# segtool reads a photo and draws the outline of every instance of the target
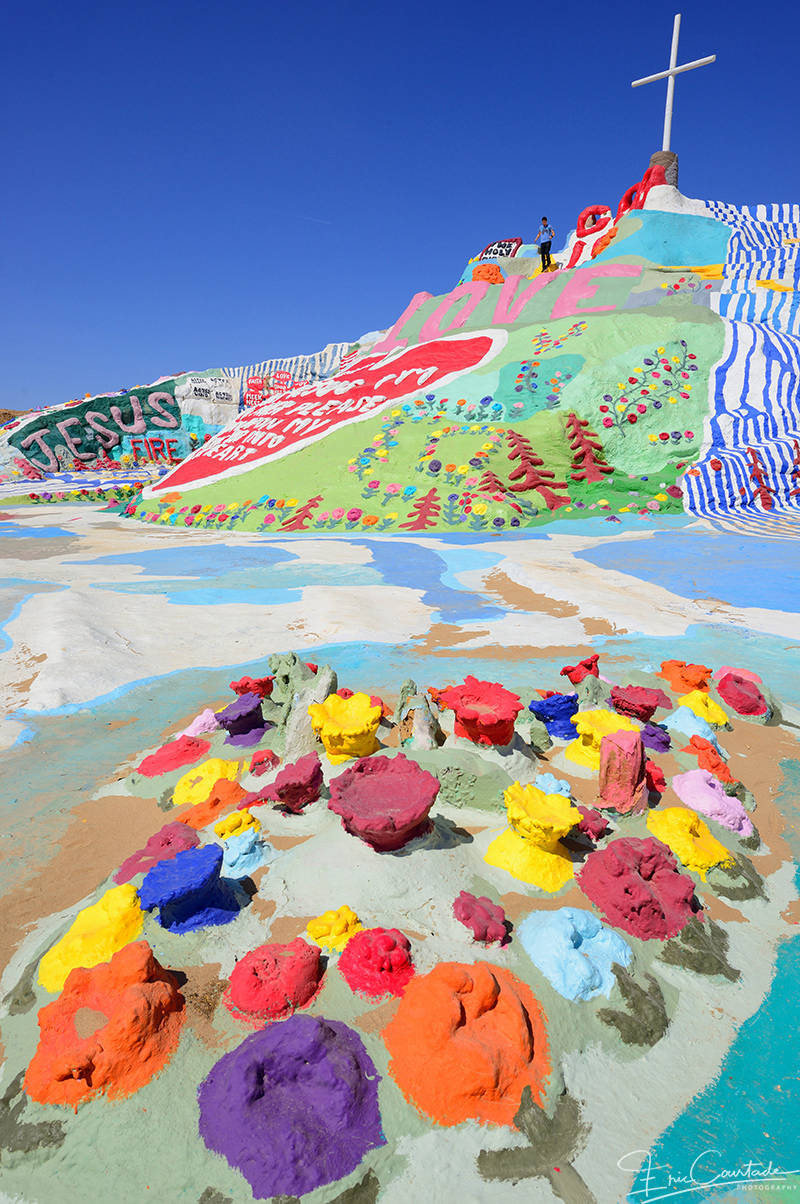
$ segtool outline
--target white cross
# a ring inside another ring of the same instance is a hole
[[[675,75],[713,63],[717,55],[712,55],[677,67],[679,31],[680,30],[681,14],[675,14],[672,41],[669,69],[634,81],[630,85],[634,87],[667,78],[667,91],[662,151],[670,151],[670,146]]]

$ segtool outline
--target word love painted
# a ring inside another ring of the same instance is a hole
[[[401,346],[386,353],[365,355],[336,376],[320,382],[294,386],[278,398],[271,398],[242,412],[236,420],[151,488],[150,496],[168,489],[197,487],[241,472],[266,459],[275,459],[308,445],[338,427],[367,418],[385,405],[424,387],[443,386],[455,378],[488,362],[507,344],[507,332],[495,330],[437,340],[405,350]]]

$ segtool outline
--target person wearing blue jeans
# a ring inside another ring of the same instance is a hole
[[[534,242],[539,244],[542,268],[543,272],[549,270],[551,263],[550,251],[553,238],[554,238],[554,231],[548,223],[547,217],[543,216],[541,220],[541,225]]]

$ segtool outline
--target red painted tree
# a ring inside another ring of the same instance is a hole
[[[591,483],[602,481],[606,474],[613,473],[614,468],[602,459],[603,448],[596,433],[590,429],[588,421],[581,419],[572,411],[568,417],[566,427],[567,435],[573,455],[570,475],[573,480]]]
[[[290,531],[304,531],[308,529],[307,524],[313,517],[313,511],[317,508],[323,499],[323,495],[316,495],[310,499],[279,525],[281,530]]]
[[[15,466],[21,473],[24,479],[29,480],[44,480],[44,474],[31,462],[18,457],[13,460]]]
[[[793,465],[791,473],[792,483],[796,486],[790,492],[790,496],[800,496],[800,444],[796,439],[793,442],[794,451],[793,460]]]
[[[414,531],[425,530],[435,526],[441,507],[438,491],[433,487],[429,492],[417,500],[411,508],[409,520],[399,524],[399,528]]]
[[[508,486],[502,482],[493,470],[488,469],[483,473],[477,489],[481,492],[506,494]]]
[[[508,489],[514,492],[524,492],[535,490],[540,493],[549,510],[553,511],[570,502],[569,495],[558,496],[560,491],[567,488],[567,481],[556,481],[554,471],[543,468],[544,461],[535,454],[528,438],[510,428],[506,433],[510,449],[507,457],[512,461],[519,460],[518,464],[509,475]]]
[[[748,446],[747,453],[750,460],[749,476],[756,486],[752,494],[753,499],[758,498],[765,510],[771,510],[774,504],[772,495],[774,491],[766,482],[763,465],[759,456],[754,448]]]

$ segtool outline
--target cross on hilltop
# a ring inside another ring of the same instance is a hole
[[[668,69],[632,82],[630,86],[635,87],[667,78],[667,87],[662,152],[670,152],[671,129],[675,81],[675,75],[713,63],[717,55],[711,55],[677,67],[678,46],[681,14],[676,14],[674,20],[670,60]]]

